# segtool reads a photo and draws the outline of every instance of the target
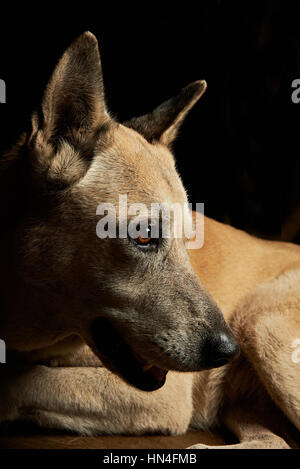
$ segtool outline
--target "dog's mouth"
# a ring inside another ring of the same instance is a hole
[[[116,373],[130,384],[139,389],[145,391],[153,391],[159,389],[165,384],[167,371],[156,366],[150,364],[140,356],[134,352],[121,335],[110,320],[103,318],[97,318],[93,323],[91,329],[91,333],[95,348],[104,364],[107,368]]]

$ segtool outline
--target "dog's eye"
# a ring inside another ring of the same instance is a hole
[[[145,249],[156,248],[158,245],[160,240],[159,237],[155,236],[153,232],[153,230],[151,224],[149,224],[147,228],[145,228],[141,230],[140,224],[139,226],[138,224],[136,228],[139,233],[137,237],[132,238],[133,240],[140,248]]]
[[[151,232],[151,226],[149,225],[147,229],[145,234],[140,234],[137,238],[136,240],[137,244],[144,246],[145,246],[151,243],[152,239]]]
[[[154,251],[160,244],[160,237],[156,225],[148,224],[150,225],[143,225],[138,223],[134,228],[134,231],[131,231],[131,227],[129,227],[128,235],[132,242],[140,248],[140,249],[150,251],[148,250]]]

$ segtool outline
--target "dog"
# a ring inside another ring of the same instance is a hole
[[[46,427],[73,431],[84,435],[157,433],[179,435],[191,428],[208,429],[223,424],[238,438],[233,448],[292,448],[300,427],[300,366],[292,359],[300,329],[300,246],[258,239],[227,225],[205,218],[205,242],[201,249],[187,250],[186,239],[153,237],[150,224],[146,234],[137,238],[97,238],[95,230],[98,219],[96,209],[101,202],[118,206],[118,194],[127,194],[128,203],[187,203],[186,193],[175,167],[172,146],[184,117],[207,89],[204,81],[193,82],[149,114],[120,124],[110,116],[106,108],[98,44],[94,35],[87,31],[71,44],[58,63],[44,93],[42,104],[32,116],[31,127],[1,160],[1,208],[4,229],[1,233],[1,304],[0,335],[7,345],[7,364],[1,366],[0,423],[24,420]],[[203,444],[192,448],[207,448]]]

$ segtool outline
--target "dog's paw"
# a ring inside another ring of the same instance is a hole
[[[276,435],[261,435],[254,439],[235,444],[232,444],[220,446],[211,446],[203,444],[196,444],[189,447],[186,449],[214,449],[212,450],[221,449],[290,449],[290,446],[281,438]]]
[[[207,449],[221,449],[224,447],[220,446],[213,446],[202,444],[198,443],[200,444],[196,444],[189,447],[186,449],[200,449],[198,450]]]

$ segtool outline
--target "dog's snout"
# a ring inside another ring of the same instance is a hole
[[[209,344],[207,348],[207,353],[205,358],[206,364],[208,368],[214,368],[222,366],[228,363],[234,359],[239,355],[240,349],[238,344],[236,340],[233,335],[223,332],[215,335],[209,340]]]

